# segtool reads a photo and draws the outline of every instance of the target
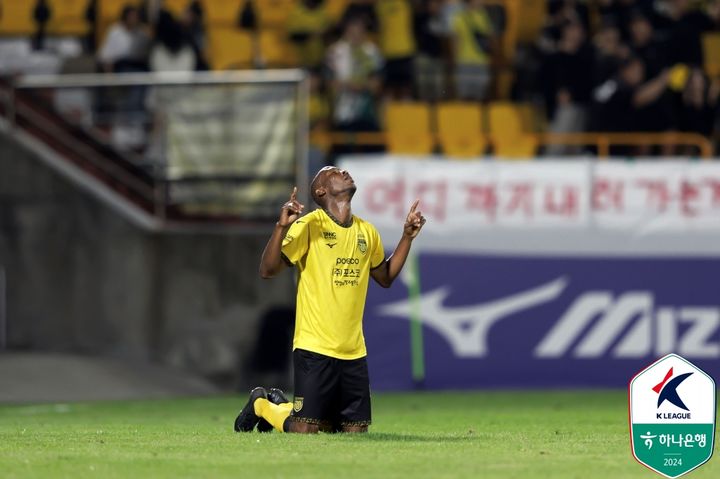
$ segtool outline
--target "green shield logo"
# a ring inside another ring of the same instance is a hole
[[[668,478],[679,477],[697,468],[709,460],[713,452],[716,415],[716,388],[714,380],[702,370],[677,354],[668,354],[637,374],[631,381],[629,387],[629,415],[632,453],[637,461],[654,471]]]

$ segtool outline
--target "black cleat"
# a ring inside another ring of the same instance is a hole
[[[272,388],[267,391],[267,399],[272,403],[277,405],[290,402],[288,398],[287,398],[282,390],[278,388]]]
[[[267,393],[265,389],[261,387],[255,387],[250,393],[249,399],[235,420],[234,429],[237,432],[249,432],[253,430],[257,424],[260,418],[254,413],[254,401],[260,398],[267,398]]]
[[[271,403],[276,404],[280,404],[290,402],[285,396],[283,391],[277,388],[272,388],[267,391],[267,398]],[[258,432],[270,432],[274,429],[272,425],[261,417],[257,425]]]

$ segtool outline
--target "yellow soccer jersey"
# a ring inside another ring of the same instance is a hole
[[[376,13],[379,20],[380,38],[380,44],[383,55],[387,59],[403,58],[414,55],[416,51],[416,47],[413,32],[413,25],[412,8],[408,0],[382,0],[375,4]]]
[[[456,36],[456,52],[457,62],[464,65],[485,65],[489,63],[489,58],[487,54],[481,50],[475,38],[475,33],[486,35],[488,37],[493,35],[493,27],[490,18],[484,10],[470,10],[472,11],[460,12],[454,16],[452,28]]]
[[[355,216],[350,227],[341,227],[320,208],[293,222],[282,244],[282,252],[286,261],[298,267],[297,312],[293,348],[306,350],[340,359],[355,359],[367,356],[362,327],[362,319],[371,269],[380,265],[384,259],[384,251],[380,236],[373,225]]]

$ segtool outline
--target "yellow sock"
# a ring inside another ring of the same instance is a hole
[[[279,405],[273,404],[268,399],[260,398],[254,401],[254,411],[257,416],[261,417],[271,424],[278,432],[283,432],[283,426],[285,421],[290,415],[293,407],[292,403],[283,403]]]

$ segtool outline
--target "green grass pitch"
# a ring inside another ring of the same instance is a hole
[[[660,477],[635,462],[630,453],[625,391],[555,392],[516,392],[495,392],[380,394],[374,396],[374,423],[368,435],[328,435],[304,436],[281,434],[233,433],[231,423],[246,397],[6,406],[0,406],[0,478],[81,478],[271,478],[414,478],[516,478],[521,479],[546,478],[611,479]],[[720,478],[720,459],[715,457],[687,477],[701,479]]]

